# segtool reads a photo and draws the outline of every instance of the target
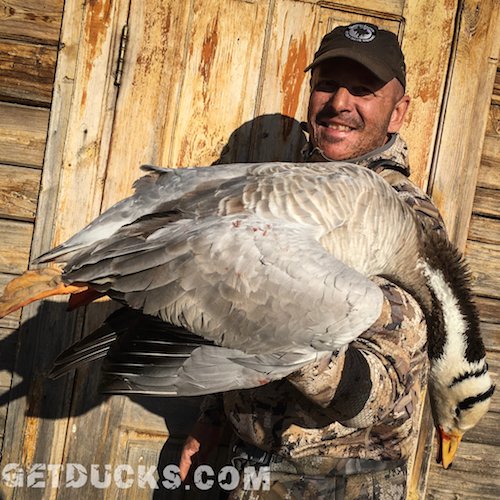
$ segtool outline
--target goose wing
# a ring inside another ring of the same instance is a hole
[[[176,385],[203,386],[204,393],[234,388],[229,379],[245,380],[235,385],[248,387],[269,380],[282,377],[314,359],[320,352],[336,350],[347,344],[370,326],[380,316],[382,293],[367,277],[388,262],[399,248],[386,241],[384,249],[374,244],[388,226],[397,224],[404,242],[407,226],[399,224],[407,215],[392,189],[375,174],[351,164],[333,168],[331,164],[260,164],[254,165],[233,165],[204,169],[154,170],[153,174],[139,182],[134,195],[111,209],[70,240],[43,257],[40,262],[70,257],[64,273],[65,282],[86,283],[137,309],[214,342],[214,346],[203,345],[193,351],[178,369]],[[214,366],[224,375],[216,380]]]
[[[361,274],[345,265],[326,251],[318,242],[318,229],[311,226],[282,221],[272,221],[253,215],[240,215],[207,217],[197,220],[179,220],[159,229],[145,238],[133,235],[109,246],[103,245],[73,259],[66,268],[63,277],[67,282],[83,282],[146,314],[160,317],[165,321],[211,340],[223,347],[239,349],[247,354],[260,354],[308,347],[316,350],[333,351],[347,344],[370,326],[379,316],[383,297],[378,287]]]

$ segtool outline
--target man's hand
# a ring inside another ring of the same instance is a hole
[[[190,434],[186,439],[182,451],[179,465],[180,473],[180,479],[184,482],[192,466],[196,466],[201,465],[218,445],[223,433],[223,427],[215,426],[202,422],[197,422]]]

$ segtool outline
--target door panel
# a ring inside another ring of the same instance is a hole
[[[132,181],[141,175],[138,167],[142,162],[170,166],[207,165],[215,161],[298,160],[305,138],[299,123],[306,118],[309,78],[302,70],[310,62],[322,36],[339,24],[361,21],[374,22],[396,33],[405,51],[408,69],[408,92],[413,100],[403,134],[409,143],[413,179],[424,187],[427,183],[446,81],[458,0],[437,4],[428,0],[346,0],[342,5],[329,1],[269,0],[144,0],[121,0],[117,2],[66,0],[65,13],[72,13],[73,25],[65,15],[66,31],[80,29],[81,35],[70,38],[74,41],[61,49],[56,85],[60,86],[54,97],[48,145],[49,160],[59,158],[52,148],[59,146],[61,161],[46,161],[40,206],[48,208],[37,220],[34,248],[42,250],[61,242],[110,205],[130,193]],[[172,459],[196,415],[199,399],[186,402],[119,397],[103,398],[97,394],[98,365],[91,365],[61,383],[58,420],[51,420],[30,411],[28,418],[24,416],[37,396],[35,384],[28,381],[30,396],[16,400],[9,408],[11,451],[7,454],[9,462],[58,461],[92,464],[157,464]],[[108,304],[98,304],[68,320],[54,320],[53,336],[65,336],[64,343],[89,332],[112,310]],[[122,26],[128,25],[128,40],[120,85],[114,85],[117,64]],[[22,338],[20,349],[27,349],[34,338],[42,346],[46,326],[42,316],[32,327],[29,340]],[[54,498],[88,498],[93,491],[90,487],[79,490],[59,489],[49,493]],[[25,319],[44,313],[35,306],[25,309]],[[134,490],[134,498],[151,498],[150,490]],[[32,380],[42,376],[37,368],[18,372],[28,374]],[[36,363],[36,354],[23,356],[19,363]],[[110,499],[121,492],[111,488],[102,493]],[[18,492],[19,497],[37,496],[32,492]],[[58,353],[44,354],[46,363]]]

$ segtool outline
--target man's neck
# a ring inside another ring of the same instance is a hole
[[[385,143],[381,146],[358,157],[341,160],[335,160],[330,158],[318,147],[314,147],[310,144],[308,144],[308,149],[304,154],[305,161],[317,161],[338,162],[361,163],[368,159],[380,156],[386,151],[393,146],[397,138],[397,134],[389,134]],[[317,159],[319,155],[321,159]]]

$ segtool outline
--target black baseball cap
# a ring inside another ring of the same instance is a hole
[[[363,65],[384,82],[388,82],[394,78],[398,79],[405,89],[406,85],[406,69],[404,57],[395,34],[389,31],[381,29],[371,23],[355,23],[348,26],[339,26],[324,36],[311,64],[304,71],[309,71],[326,60],[339,57],[349,58]]]

